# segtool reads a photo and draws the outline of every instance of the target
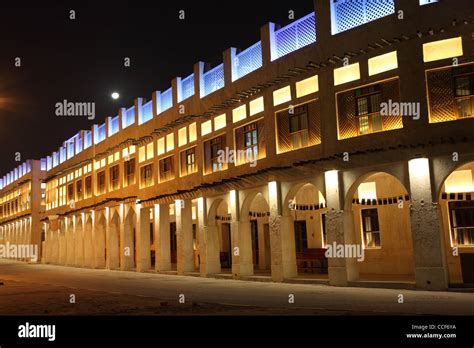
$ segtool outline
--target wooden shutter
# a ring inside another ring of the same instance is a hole
[[[399,85],[399,79],[394,79],[381,84],[381,103],[387,103],[390,99],[393,102],[400,102]],[[402,116],[382,116],[382,120],[383,130],[389,130],[398,129],[403,127],[402,120]]]
[[[204,142],[204,170],[205,174],[211,173],[212,172],[211,155],[211,142],[210,140],[206,140],[208,141]]]
[[[452,68],[445,69],[428,72],[427,76],[430,114],[430,122],[442,122],[456,120],[455,107],[455,96],[453,87],[454,83],[452,75]]]
[[[307,104],[308,119],[309,131],[308,130],[309,136],[309,146],[321,144],[320,108],[319,100],[313,100]]]
[[[288,109],[277,113],[277,128],[278,148],[278,152],[280,153],[292,150],[289,131],[289,120]]]
[[[264,119],[261,119],[256,122],[257,126],[258,146],[258,159],[265,158],[266,156],[266,145],[265,130],[264,123],[265,125]]]

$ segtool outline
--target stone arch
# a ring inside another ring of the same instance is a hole
[[[290,232],[288,236],[290,240],[288,247],[288,253],[295,263],[297,275],[307,277],[326,278],[328,271],[328,265],[323,256],[326,245],[325,221],[326,201],[321,189],[315,182],[307,180],[295,183],[290,187],[283,202],[282,211],[282,215],[291,217],[289,226]]]
[[[353,223],[352,228],[346,227],[345,243],[356,247],[358,251],[363,251],[363,255],[357,255],[357,262],[353,262],[358,270],[359,279],[380,280],[414,281],[415,273],[413,243],[411,229],[409,191],[403,177],[393,175],[393,171],[376,171],[371,170],[363,173],[353,181],[346,194],[344,204],[344,211],[353,213],[349,223]]]
[[[410,191],[409,189],[410,185],[409,186],[408,170],[406,166],[400,166],[396,166],[391,170],[387,168],[375,169],[362,168],[360,171],[356,171],[349,173],[344,173],[344,198],[345,196],[344,205],[344,209],[351,209],[352,205],[352,198],[356,192],[360,184],[364,182],[368,178],[374,174],[383,173],[392,177],[396,179],[399,184],[404,187],[408,195]]]
[[[445,173],[437,191],[437,199],[439,210],[443,241],[449,284],[474,284],[473,268],[474,252],[471,247],[474,246],[474,231],[472,228],[471,217],[474,212],[474,184],[473,180],[474,168],[474,159],[457,165],[448,165],[452,169],[449,173]]]
[[[233,234],[231,231],[231,221],[225,221],[221,218],[229,218],[228,212],[229,208],[229,200],[228,196],[220,196],[212,200],[208,210],[207,225],[206,231],[207,257],[214,260],[216,264],[212,268],[214,273],[223,271],[227,273],[230,272],[234,262],[232,253],[232,249],[234,245]]]
[[[240,212],[241,227],[240,244],[241,262],[244,264],[250,264],[248,272],[252,274],[256,268],[262,272],[270,272],[271,268],[271,247],[270,238],[269,217],[268,188],[261,190],[252,190],[246,196],[242,204]]]

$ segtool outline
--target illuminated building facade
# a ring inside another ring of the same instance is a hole
[[[243,51],[231,48],[223,52],[223,63],[212,68],[200,61],[187,78],[174,78],[168,91],[153,93],[150,102],[138,97],[132,107],[120,109],[118,115],[67,140],[57,151],[43,159],[44,179],[36,184],[45,188],[41,230],[45,240],[42,244],[42,262],[87,267],[249,279],[325,283],[333,285],[411,287],[436,290],[474,282],[474,217],[473,184],[474,68],[472,23],[466,13],[471,1],[386,0],[372,1],[315,1],[315,11],[281,28],[271,22],[261,28],[261,40]],[[364,246],[364,260],[348,257],[324,258],[326,248],[339,245]],[[2,197],[19,184],[20,179],[3,186]],[[4,229],[13,222],[4,217],[0,222]]]

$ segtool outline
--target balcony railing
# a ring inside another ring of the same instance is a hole
[[[134,123],[135,111],[134,106],[133,106],[126,110],[124,117],[125,116],[122,120],[122,128],[125,128]]]
[[[331,15],[332,35],[336,34],[356,27],[372,21],[395,13],[395,7],[394,0],[331,0]]]
[[[108,132],[109,136],[110,136],[118,132],[119,130],[119,116],[117,116],[115,117],[110,119],[109,125],[109,129]]]
[[[271,51],[271,61],[275,60],[301,48],[316,42],[315,17],[315,13],[313,12],[282,28],[274,32],[274,40]]]
[[[255,44],[251,46],[243,51],[235,55],[232,60],[232,82],[250,73],[255,70],[259,69],[262,65],[262,49],[260,41]]]
[[[140,122],[140,124],[142,124],[152,119],[153,117],[153,104],[151,100],[150,101],[143,105],[142,108],[142,118]]]
[[[105,129],[106,124],[105,123],[99,126],[96,126],[94,136],[94,143],[97,144],[104,140],[105,140],[106,136],[106,127]]]
[[[169,89],[162,93],[161,93],[160,97],[161,105],[160,112],[162,112],[169,109],[173,106],[172,93],[172,88],[170,87]]]
[[[188,98],[194,95],[195,91],[194,86],[194,74],[192,74],[185,78],[186,79],[181,80],[181,89],[180,94],[178,99],[179,102]]]
[[[224,79],[224,65],[223,63],[219,65],[208,71],[202,75],[203,81],[202,85],[203,89],[201,91],[201,98],[206,96],[224,87],[225,84]]]

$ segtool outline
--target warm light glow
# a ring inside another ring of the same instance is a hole
[[[296,83],[296,94],[297,98],[298,98],[317,92],[319,89],[318,78],[318,74],[303,80]]]
[[[146,157],[145,148],[146,147],[143,146],[139,147],[139,162],[141,162],[145,161]]]
[[[274,106],[276,106],[282,104],[291,100],[291,88],[290,86],[286,86],[286,87],[276,90],[273,93],[273,102]]]
[[[319,190],[318,193],[318,203],[324,203],[326,202],[325,198],[321,192]]]
[[[444,59],[455,57],[463,56],[462,37],[456,37],[456,38],[441,40],[436,41],[423,44],[423,58],[424,62],[429,62]]]
[[[147,145],[147,157],[146,155],[147,160],[148,160],[154,157],[154,143],[152,142],[148,144]]]
[[[211,120],[209,120],[201,124],[201,135],[203,136],[208,134],[212,132],[212,124]]]
[[[112,98],[116,100],[117,98],[118,100],[120,96],[118,92],[113,92],[111,95]]]
[[[196,122],[195,122],[189,125],[189,142],[191,142],[196,141],[197,137],[196,124]]]
[[[415,158],[417,159],[413,159],[408,162],[410,179],[417,179],[421,180],[425,179],[429,179],[429,162],[427,158]]]
[[[233,123],[239,122],[240,121],[246,118],[246,105],[244,104],[232,110],[232,115]]]
[[[326,192],[327,194],[328,189],[335,188],[339,187],[338,186],[338,171],[336,170],[332,170],[330,171],[326,171],[325,174]]]
[[[214,130],[218,130],[224,128],[226,125],[226,115],[224,114],[217,116],[214,119]]]
[[[278,191],[277,188],[277,183],[276,181],[272,181],[268,183],[269,193],[270,198],[272,198],[276,199]]]
[[[376,188],[376,183],[374,182],[368,182],[364,183],[361,183],[358,188],[358,198],[361,199],[368,199],[372,200],[373,199],[377,199]]]
[[[168,152],[174,149],[174,133],[171,133],[166,136],[166,152]]]
[[[360,79],[360,70],[359,63],[355,63],[350,65],[344,66],[340,68],[334,69],[334,84],[335,86],[353,81]]]
[[[472,171],[468,169],[469,170],[459,170],[455,171],[449,175],[445,182],[445,187],[444,191],[448,193],[463,192],[474,192],[474,188],[472,176]]]
[[[165,139],[166,138],[162,137],[158,139],[157,144],[158,150],[157,148],[158,155],[161,155],[165,153]]]
[[[192,220],[196,220],[197,217],[196,212],[196,208],[194,205],[192,208]]]
[[[264,111],[264,100],[263,96],[251,101],[249,104],[249,112],[250,116],[252,116],[259,113]]]
[[[178,130],[178,145],[181,146],[186,145],[187,143],[187,127],[183,127]]]
[[[391,70],[398,68],[397,51],[393,51],[386,54],[380,55],[369,59],[368,62],[369,76],[371,76]]]

